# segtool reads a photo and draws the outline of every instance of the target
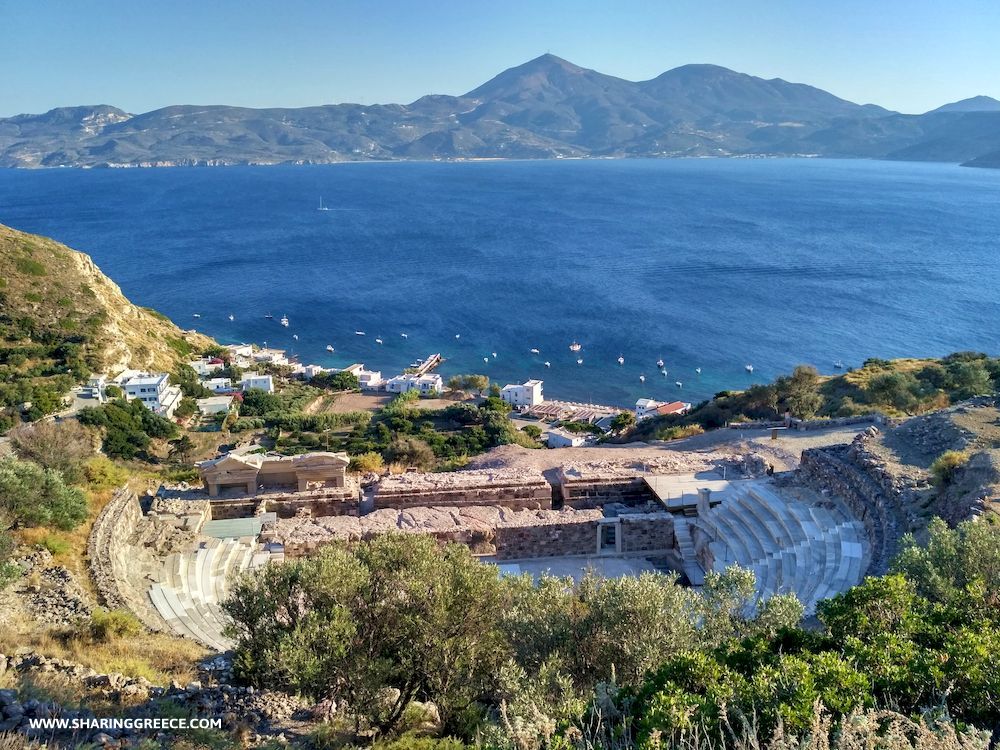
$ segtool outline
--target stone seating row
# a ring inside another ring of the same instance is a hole
[[[167,558],[157,581],[150,586],[149,597],[158,612],[177,635],[190,638],[210,648],[222,651],[228,650],[233,644],[224,634],[227,618],[220,605],[225,600],[230,582],[234,575],[251,567],[266,564],[269,556],[255,551],[256,547],[252,538],[236,539],[211,539],[192,552],[174,553]]]
[[[753,570],[757,578],[757,602],[776,593],[794,592],[811,614],[817,602],[857,584],[863,576],[867,561],[867,541],[862,524],[835,505],[822,506],[801,501],[787,501],[770,486],[754,484],[734,489],[727,498],[708,513],[691,520],[713,539],[710,546],[714,559],[713,569],[720,571],[733,564]]]

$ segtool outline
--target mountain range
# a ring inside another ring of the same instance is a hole
[[[298,108],[251,109],[242,107],[177,105],[135,115],[107,105],[58,108],[42,114],[0,118],[0,167],[16,168],[326,163],[359,160],[421,159],[824,156],[952,162],[971,166],[1000,167],[1000,101],[983,96],[948,104],[921,115],[900,114],[872,104],[859,105],[812,86],[751,76],[713,65],[685,65],[639,83],[599,73],[547,54],[504,72],[462,96],[426,95],[407,105],[338,104]]]

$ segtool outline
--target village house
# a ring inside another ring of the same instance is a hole
[[[252,353],[251,358],[254,362],[261,364],[267,364],[277,366],[285,366],[290,365],[284,350],[268,348],[263,348]]]
[[[202,357],[187,363],[202,379],[208,377],[213,373],[223,368],[224,364],[223,360],[219,358]]]
[[[216,393],[221,393],[233,390],[232,380],[228,378],[217,377],[204,380],[202,383],[204,387]]]
[[[91,398],[96,400],[100,403],[104,403],[106,399],[106,388],[108,384],[108,379],[106,375],[102,374],[90,376],[86,385],[83,389],[81,395],[87,398]]]
[[[251,365],[253,354],[253,346],[250,344],[235,344],[225,346],[229,354],[231,361],[239,367],[247,367]]]
[[[405,393],[415,389],[422,394],[438,393],[443,390],[443,381],[440,375],[431,373],[426,375],[404,374],[391,378],[385,382],[385,390],[391,393]]]
[[[234,398],[232,395],[222,395],[198,399],[196,402],[198,408],[201,413],[206,416],[212,416],[219,413],[228,413],[232,405]]]
[[[384,382],[380,371],[371,371],[363,369],[357,373],[357,376],[362,390],[378,390],[383,386]]]
[[[560,428],[553,428],[548,431],[547,438],[547,445],[549,448],[580,447],[586,444],[586,437],[584,434],[572,433]]]
[[[124,385],[124,389],[127,399],[140,401],[153,412],[161,416],[171,418],[180,402],[182,395],[180,387],[169,383],[169,375],[165,373],[144,373],[130,378]]]
[[[261,374],[254,372],[244,374],[240,381],[241,390],[245,392],[249,390],[255,389],[264,391],[268,393],[273,393],[275,389],[272,376],[268,374]]]
[[[509,404],[514,407],[533,407],[541,404],[544,400],[542,391],[543,380],[529,380],[522,384],[509,384],[504,386],[500,392],[500,398]]]

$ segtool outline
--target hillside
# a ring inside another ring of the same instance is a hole
[[[923,115],[901,115],[871,104],[859,105],[814,87],[777,78],[765,79],[706,64],[680,66],[647,81],[634,82],[604,74],[547,54],[503,72],[463,95],[426,95],[409,104],[362,105],[348,103],[290,109],[176,105],[136,115],[108,105],[70,107],[0,119],[0,168],[329,163],[352,160],[606,157],[785,156],[805,155],[969,162],[1000,149],[1000,113],[986,96],[947,105]]]
[[[203,335],[184,332],[162,315],[130,303],[116,284],[106,277],[88,256],[52,240],[0,225],[0,404],[0,408],[39,399],[43,390],[46,398],[61,393],[93,372],[112,373],[127,367],[171,370],[194,349],[202,349],[215,342]]]

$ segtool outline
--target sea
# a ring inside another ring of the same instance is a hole
[[[1000,353],[1000,172],[926,163],[805,159],[679,159],[357,163],[318,166],[0,171],[0,223],[49,236],[91,255],[131,300],[227,343],[253,342],[286,349],[304,362],[341,367],[358,361],[389,376],[432,352],[445,356],[441,374],[483,373],[499,384],[542,378],[547,398],[628,406],[640,397],[697,402],[720,391],[768,381],[804,362],[827,374],[860,364],[868,357],[937,356],[965,348]]]

